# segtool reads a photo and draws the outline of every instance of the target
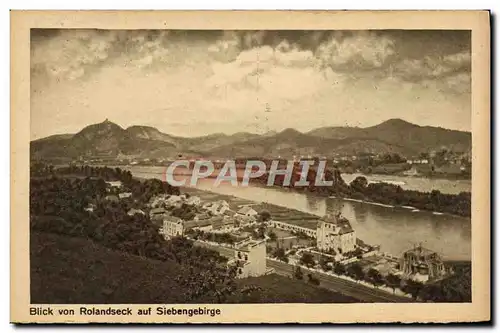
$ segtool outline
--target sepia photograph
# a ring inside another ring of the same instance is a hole
[[[143,305],[129,314],[160,316],[184,315],[184,319],[214,317],[222,312],[218,305],[335,305],[345,309],[353,304],[472,305],[474,260],[473,221],[489,224],[489,211],[483,211],[486,221],[474,219],[473,198],[477,190],[489,200],[489,189],[473,183],[477,173],[490,171],[475,165],[477,124],[473,121],[473,29],[399,28],[378,28],[188,29],[171,28],[158,28],[30,27],[29,32],[29,122],[26,129],[29,151],[29,178],[25,195],[28,218],[26,241],[29,315],[51,315],[50,304],[69,306],[64,314],[89,317],[122,313],[111,305]],[[479,295],[483,302],[489,298],[489,292]]]

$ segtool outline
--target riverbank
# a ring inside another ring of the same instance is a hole
[[[316,187],[284,186],[275,183],[272,187],[281,188],[300,193],[305,193],[322,197],[334,197],[348,200],[368,203],[382,205],[389,208],[396,207],[410,206],[419,210],[453,215],[467,217],[471,216],[471,192],[461,192],[458,194],[448,194],[442,193],[438,190],[433,190],[429,192],[423,192],[412,190],[405,190],[401,186],[382,181],[374,182],[369,182],[365,177],[357,177],[348,185],[337,179],[332,180],[334,185],[328,187],[320,186]],[[267,174],[253,180],[251,184],[257,186],[267,186]]]
[[[209,192],[212,197],[219,195],[227,195],[239,199],[241,204],[250,204],[255,202],[266,203],[280,207],[280,212],[274,215],[287,218],[287,211],[292,210],[297,217],[293,222],[297,225],[315,228],[317,220],[307,219],[311,216],[317,217],[333,213],[341,212],[347,219],[351,221],[358,237],[371,244],[380,245],[387,253],[400,254],[418,244],[437,251],[446,260],[471,260],[471,219],[448,214],[440,215],[435,215],[427,211],[414,212],[413,209],[396,207],[392,208],[318,195],[312,192],[300,192],[278,187],[257,186],[233,187],[225,181],[215,188],[213,179],[203,179],[198,182],[196,189]],[[136,177],[146,179],[152,178],[163,179],[163,169],[157,168],[132,167],[127,169]]]
[[[372,201],[362,199],[358,199],[350,197],[342,196],[329,195],[316,192],[306,191],[295,188],[275,186],[269,186],[275,190],[291,193],[307,194],[306,195],[315,197],[320,198],[325,198],[334,199],[352,202],[393,209],[399,209],[408,210],[414,213],[424,213],[438,215],[442,215],[447,216],[452,218],[455,217],[460,218],[469,217],[466,216],[445,212],[430,210],[423,209],[408,205],[396,205],[388,204]],[[252,186],[260,188],[270,188],[260,183],[252,183]]]
[[[444,215],[450,217],[464,218],[464,216],[450,213],[423,209],[412,206],[406,205],[394,205],[360,199],[351,198],[351,197],[328,195],[317,193],[319,192],[302,191],[296,188],[283,187],[277,186],[271,186],[272,189],[285,192],[292,192],[301,194],[305,194],[309,196],[313,196],[319,198],[326,198],[335,199],[353,202],[375,206],[383,207],[393,209],[402,209],[411,211],[413,213],[424,213],[438,215]],[[265,188],[269,188],[269,187],[257,182],[258,183],[251,183],[252,187]],[[192,190],[196,190],[196,187],[180,187],[183,189]],[[134,176],[135,178],[140,179],[148,179],[148,177]],[[200,191],[207,191],[221,195],[223,195],[217,192],[212,192],[206,189],[202,190],[197,189]],[[296,210],[295,211],[300,214],[304,212]],[[231,196],[230,197],[237,198],[239,197]],[[164,174],[158,173],[159,176]]]
[[[344,168],[340,167],[339,170],[342,174],[349,175],[361,175],[367,177],[396,177],[429,180],[434,180],[467,181],[471,182],[471,174],[434,172],[421,173],[417,175],[406,175],[401,172],[366,172],[362,170],[355,170],[348,168]],[[127,162],[121,162],[111,159],[109,164],[101,162],[87,163],[90,166],[114,166],[122,168],[133,167],[149,167],[166,168],[170,162],[164,164],[140,162],[135,164],[130,164]],[[68,163],[54,163],[55,166],[61,165],[62,166],[67,166],[71,161],[68,160]],[[77,164],[80,161],[76,161]]]
[[[443,193],[438,189],[433,189],[430,191],[423,191],[406,189],[399,185],[395,185],[396,180],[380,179],[367,179],[363,177],[358,177],[346,182],[338,172],[335,176],[334,186],[324,187],[325,186],[313,187],[286,187],[275,185],[270,187],[283,189],[314,196],[327,197],[333,196],[347,200],[360,200],[367,203],[376,204],[390,208],[395,207],[410,206],[414,207],[414,211],[419,210],[465,217],[470,217],[471,213],[471,193],[463,191],[457,194],[449,193]],[[129,167],[128,170],[132,170],[136,173],[154,174],[155,178],[165,179],[164,169],[160,169],[139,167]],[[250,185],[260,187],[267,187],[267,179],[268,175],[265,174],[260,177],[251,179]],[[173,174],[178,181],[182,179],[189,181],[191,176],[187,174]],[[448,182],[448,187],[451,188],[456,184]],[[197,183],[208,179],[198,179]],[[212,178],[212,182],[216,181]]]
[[[433,187],[431,191],[425,191],[410,189],[406,189],[399,185],[394,185],[399,181],[394,179],[367,179],[364,185],[357,184],[353,185],[353,181],[359,177],[349,180],[343,178],[341,173],[337,175],[342,179],[339,184],[332,187],[318,187],[313,189],[301,187],[287,187],[293,191],[326,197],[334,196],[346,200],[360,200],[366,203],[384,206],[389,208],[396,207],[410,206],[414,207],[414,212],[421,211],[428,211],[432,213],[442,213],[454,216],[471,217],[471,193],[463,191],[459,193],[447,193]],[[141,173],[155,174],[154,177],[165,181],[165,169],[155,170],[148,168],[147,171],[138,171]],[[250,180],[253,186],[265,186],[267,183],[267,174]],[[134,170],[135,173],[143,167],[133,166],[125,166],[124,170]],[[190,178],[190,175],[182,174],[175,174],[176,177]],[[454,183],[446,182],[448,188],[454,188]],[[288,188],[274,185],[275,188]]]

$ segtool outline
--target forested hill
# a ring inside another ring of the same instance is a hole
[[[302,155],[321,156],[329,156],[334,152],[338,154],[347,154],[370,153],[375,154],[396,153],[409,156],[444,148],[459,152],[469,152],[471,148],[471,133],[428,126],[420,126],[398,119],[392,119],[378,125],[366,128],[350,127],[323,127],[304,133],[291,128],[275,133],[258,134],[241,132],[230,135],[218,133],[200,137],[179,137],[164,133],[152,126],[132,126],[125,129],[110,121],[89,125],[74,135],[70,134],[57,135],[33,141],[30,148],[32,158],[62,158],[99,157],[114,158],[118,157],[141,158],[170,158],[182,156],[214,157],[229,158],[255,156],[270,158],[289,158]]]

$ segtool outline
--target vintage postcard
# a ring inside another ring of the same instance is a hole
[[[490,321],[490,19],[488,11],[390,11],[372,12],[228,11],[224,12],[112,11],[12,11],[11,16],[11,139],[11,208],[11,321],[17,323],[430,323]]]

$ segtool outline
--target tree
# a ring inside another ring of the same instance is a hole
[[[288,262],[288,258],[285,253],[285,250],[282,248],[276,248],[273,253],[274,256],[279,260],[287,263]]]
[[[276,241],[277,237],[276,233],[273,231],[272,231],[268,233],[268,235],[271,241]]]
[[[403,291],[410,295],[415,299],[417,298],[420,293],[421,289],[423,288],[423,284],[420,282],[419,282],[409,279],[410,280],[406,280],[404,285],[403,287]]]
[[[419,155],[419,158],[422,159],[427,159],[427,161],[430,157],[429,153],[425,152],[421,152]]]
[[[357,281],[362,280],[364,276],[364,273],[362,267],[359,263],[353,263],[352,265],[348,266],[347,271],[348,276],[349,276]]]
[[[334,267],[333,268],[334,273],[338,275],[345,275],[346,271],[345,266],[339,263],[335,263]]]
[[[300,263],[308,267],[314,267],[315,263],[315,261],[312,254],[307,252],[304,252],[302,255],[301,260],[300,258]]]
[[[303,278],[303,274],[300,267],[298,266],[296,266],[294,273],[294,275],[295,279],[302,280]]]
[[[430,285],[425,285],[420,289],[418,297],[423,300],[428,301],[437,302],[442,301],[447,299],[444,296],[443,290],[441,285],[439,284],[428,284]]]
[[[264,210],[259,213],[259,220],[263,222],[269,221],[271,219],[271,215],[269,211],[265,210]]]
[[[383,285],[384,281],[380,272],[375,269],[371,268],[367,273],[367,277],[368,281],[374,285],[376,287]]]
[[[252,237],[256,239],[264,239],[265,237],[265,226],[261,225],[256,229],[258,230],[253,229],[252,232]]]
[[[323,257],[321,257],[319,262],[320,266],[325,272],[329,270],[331,268],[329,268],[327,260]]]
[[[358,176],[360,177],[356,177],[350,184],[350,186],[355,192],[359,192],[364,193],[368,184],[368,182],[366,178],[362,176]]]
[[[314,285],[318,286],[320,283],[319,279],[315,278],[310,272],[307,276],[308,276],[308,282]]]
[[[393,289],[393,293],[395,293],[395,289],[400,287],[401,281],[400,277],[391,273],[385,278],[387,286]]]

